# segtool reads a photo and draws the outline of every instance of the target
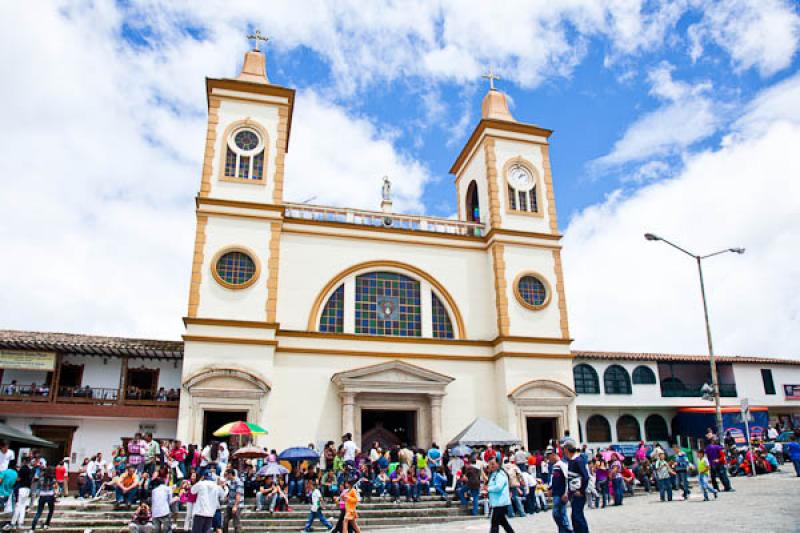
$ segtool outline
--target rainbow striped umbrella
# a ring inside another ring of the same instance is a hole
[[[267,434],[267,430],[256,424],[243,421],[238,421],[226,424],[214,432],[213,435],[219,437],[224,437],[234,435],[260,435]]]

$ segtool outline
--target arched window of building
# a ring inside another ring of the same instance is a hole
[[[593,367],[587,364],[580,364],[573,367],[573,372],[575,388],[576,393],[581,394],[600,394],[599,379],[597,374]]]
[[[466,197],[466,220],[472,222],[480,223],[480,211],[478,191],[477,183],[473,180],[467,188]]]
[[[626,441],[641,441],[641,435],[639,423],[636,418],[630,415],[623,415],[618,418],[616,426],[617,426],[617,440],[621,442]]]
[[[227,140],[227,144],[224,171],[224,177],[246,180],[262,180],[264,172],[265,142],[260,133],[254,127],[244,126],[232,131]]]
[[[319,293],[311,309],[308,321],[308,329],[325,333],[335,333],[383,336],[422,337],[441,339],[465,339],[463,319],[452,297],[441,283],[416,267],[393,261],[370,261],[359,265],[355,265],[345,270],[330,280]]]
[[[446,308],[439,298],[435,293],[431,292],[432,308],[432,332],[434,338],[441,338],[450,339],[454,338],[454,333],[449,314]]]
[[[505,172],[507,190],[508,210],[535,213],[539,212],[539,203],[537,194],[537,179],[536,174],[532,167],[528,164],[518,159],[510,161],[507,165]]]
[[[390,272],[370,272],[356,277],[355,320],[355,332],[360,334],[417,337],[422,335],[421,318],[420,289],[419,281],[398,273]]]
[[[632,394],[632,391],[630,377],[627,371],[621,365],[610,365],[604,373],[604,386],[606,394]]]
[[[326,303],[320,316],[319,331],[330,333],[342,333],[344,321],[344,283],[333,292]]]
[[[635,368],[632,374],[633,384],[656,384],[656,378],[654,373],[649,367],[642,365]]]
[[[654,414],[647,417],[645,421],[645,436],[648,441],[669,441],[669,434],[667,424],[665,420],[661,415]]]
[[[586,425],[587,439],[588,442],[611,442],[611,429],[608,421],[603,415],[592,415],[587,421]]]

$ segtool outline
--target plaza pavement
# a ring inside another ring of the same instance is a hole
[[[800,479],[796,476],[790,463],[782,467],[782,472],[761,476],[754,479],[734,478],[732,482],[736,492],[719,494],[719,500],[704,502],[695,485],[689,500],[661,503],[657,494],[643,495],[626,499],[623,506],[597,510],[587,510],[586,514],[591,533],[609,533],[632,532],[661,533],[716,531],[728,533],[800,533]],[[510,520],[515,533],[556,533],[556,527],[549,512]],[[414,533],[489,532],[489,519],[480,521],[420,526],[413,526]],[[382,533],[409,533],[413,528],[382,530]]]

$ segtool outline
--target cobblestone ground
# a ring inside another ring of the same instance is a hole
[[[800,533],[800,478],[796,477],[791,465],[782,466],[782,471],[752,479],[736,478],[732,480],[735,492],[719,494],[719,500],[703,501],[701,492],[695,487],[688,501],[677,501],[661,503],[657,494],[644,495],[626,499],[623,506],[597,510],[587,510],[586,514],[591,533],[612,533],[629,532],[664,533],[709,531],[753,533]],[[550,514],[539,513],[525,518],[516,518],[510,521],[516,533],[557,532]],[[428,533],[481,532],[490,530],[488,521],[478,521],[413,527],[414,533]],[[408,533],[412,528],[381,530],[387,533]]]

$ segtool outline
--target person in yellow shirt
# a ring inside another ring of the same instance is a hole
[[[705,502],[709,500],[708,493],[712,492],[715,499],[718,497],[718,491],[709,485],[710,466],[707,458],[705,455],[704,450],[700,449],[696,451],[697,458],[698,482],[703,492]]]

